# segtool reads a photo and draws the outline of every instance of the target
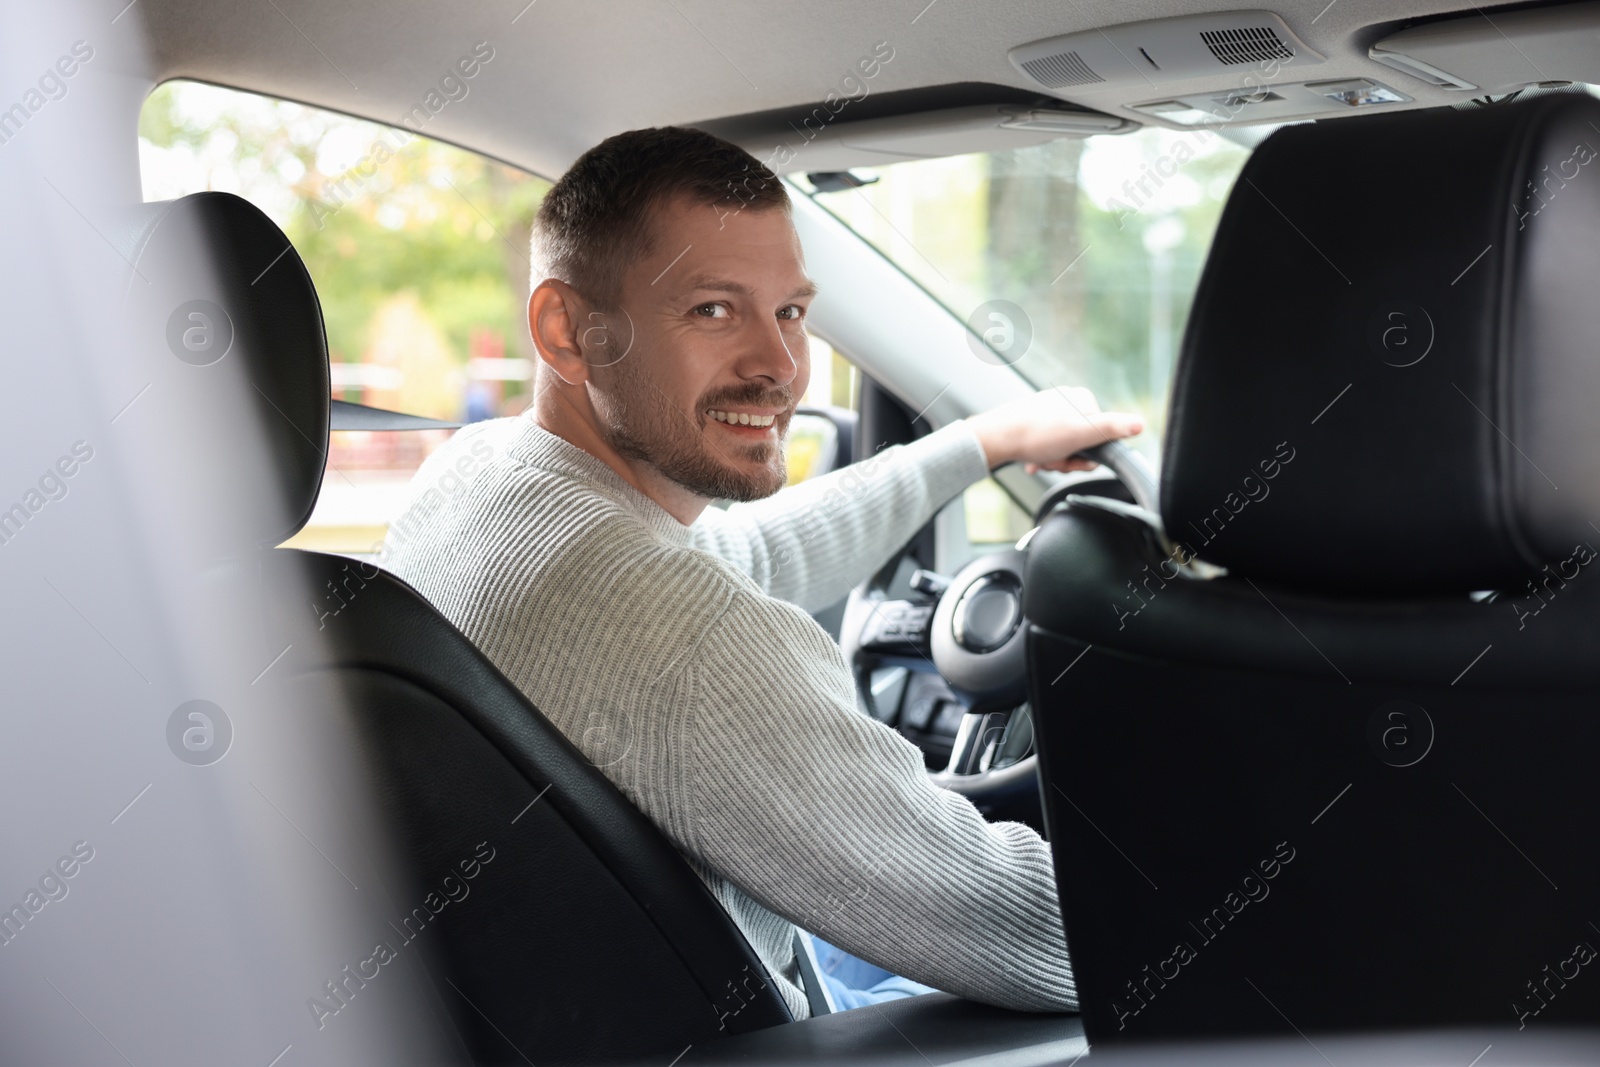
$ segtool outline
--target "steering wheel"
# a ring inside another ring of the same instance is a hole
[[[913,599],[889,600],[885,589],[899,557],[869,583],[865,594],[853,594],[842,632],[844,651],[850,660],[901,664],[927,671],[930,665],[948,689],[949,700],[937,706],[962,710],[947,768],[930,774],[935,783],[968,796],[986,813],[1005,818],[1037,801],[1037,758],[1033,755],[1031,714],[1027,705],[1027,669],[1022,608],[1024,550],[1012,548],[979,556],[950,579],[921,570],[912,577]],[[1044,496],[1034,516],[1035,526],[1070,494],[1131,496],[1132,502],[1154,512],[1158,506],[1158,475],[1144,456],[1119,440],[1079,453],[1106,468],[1101,474],[1065,480]]]
[[[1121,440],[1104,443],[1078,453],[1081,457],[1093,460],[1110,471],[1132,498],[1134,504],[1154,514],[1159,514],[1159,486],[1157,473],[1145,456]],[[1077,482],[1063,482],[1046,494],[1035,511],[1033,518],[1036,525],[1070,494],[1084,492]]]

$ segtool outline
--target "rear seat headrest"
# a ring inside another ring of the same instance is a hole
[[[1161,510],[1169,538],[1205,559],[1283,585],[1334,592],[1444,592],[1520,586],[1532,570],[1572,557],[1578,544],[1600,545],[1600,103],[1585,94],[1566,94],[1469,111],[1425,111],[1287,127],[1270,136],[1249,159],[1230,196],[1195,298],[1175,379],[1165,454]]]
[[[169,494],[189,547],[220,552],[282,541],[302,527],[316,502],[327,457],[330,389],[326,342],[320,304],[306,267],[280,228],[250,202],[229,193],[207,192],[138,207],[116,232],[126,258],[133,264],[124,316],[139,377],[151,385],[141,407],[129,413],[134,420],[161,420],[156,434],[145,433],[138,462],[162,466],[154,491]]]

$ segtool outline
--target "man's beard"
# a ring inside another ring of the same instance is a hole
[[[647,372],[636,362],[626,368],[611,368],[610,381],[593,393],[601,430],[609,445],[620,454],[652,466],[671,481],[701,497],[746,502],[768,497],[784,486],[787,475],[783,442],[791,415],[794,394],[786,385],[767,388],[755,384],[716,391],[701,398],[694,410],[683,412],[650,379]],[[785,409],[775,423],[775,439],[747,444],[713,445],[704,432],[709,410],[743,405]],[[756,468],[734,465],[740,461],[754,461]]]

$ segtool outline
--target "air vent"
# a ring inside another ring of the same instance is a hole
[[[1295,57],[1294,51],[1287,46],[1270,27],[1246,27],[1217,31],[1201,32],[1200,37],[1212,54],[1223,64],[1236,65],[1251,63],[1267,63],[1273,60],[1289,60]]]
[[[1083,60],[1077,52],[1065,52],[1027,60],[1021,64],[1024,70],[1037,81],[1050,88],[1059,88],[1103,82],[1103,78],[1095,73]]]

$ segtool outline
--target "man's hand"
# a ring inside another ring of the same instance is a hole
[[[1081,450],[1140,433],[1144,428],[1143,418],[1133,414],[1101,411],[1092,392],[1085,388],[1055,388],[1012,401],[990,411],[969,417],[966,421],[981,442],[991,470],[1009,462],[1022,462],[1030,474],[1042,469],[1058,471],[1086,470],[1096,466],[1092,461],[1072,456]]]

